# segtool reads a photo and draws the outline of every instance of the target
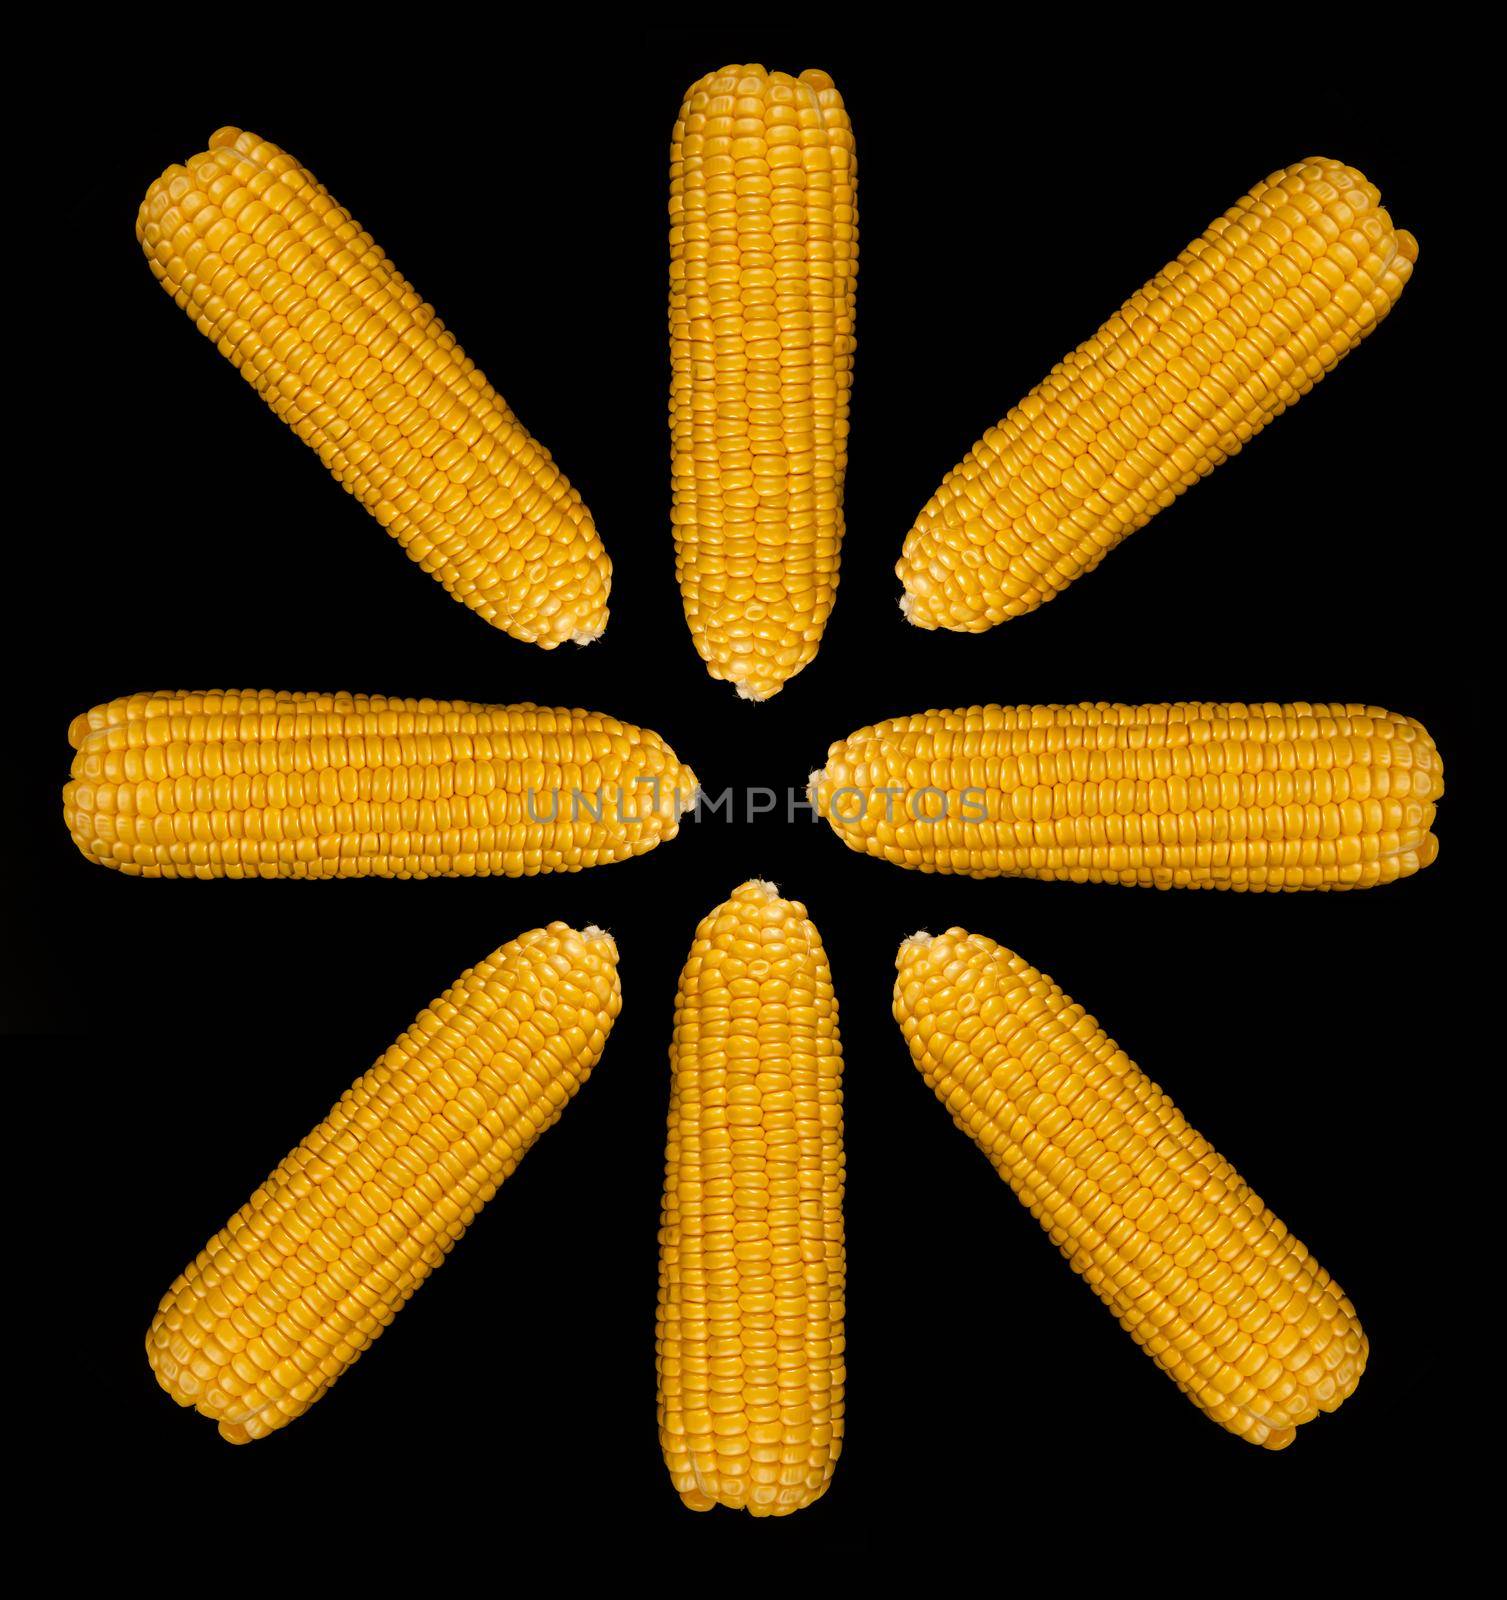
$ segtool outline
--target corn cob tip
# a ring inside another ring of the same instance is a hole
[[[897,969],[901,969],[916,955],[930,947],[936,937],[924,930],[918,930],[901,942],[897,952],[896,963]]]
[[[780,898],[778,886],[770,880],[751,880],[746,881],[735,889],[729,898],[759,898],[769,902]]]
[[[609,613],[604,610],[599,621],[590,627],[580,629],[568,635],[569,642],[582,647],[593,643],[602,638],[606,630]]]
[[[571,929],[588,949],[599,946],[606,959],[614,964],[619,958],[619,952],[614,938],[609,931],[594,924],[589,924],[579,930]]]

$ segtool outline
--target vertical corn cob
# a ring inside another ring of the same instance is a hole
[[[1198,1406],[1228,1431],[1269,1449],[1284,1449],[1300,1424],[1337,1407],[1353,1392],[1365,1367],[1368,1345],[1349,1300],[1225,1160],[1188,1125],[1172,1102],[1051,979],[987,937],[954,928],[938,938],[919,933],[900,947],[893,1008],[919,1070],[960,1128],[971,1136],[1067,1259],[1133,1337]]]
[[[64,793],[64,818],[80,851],[99,864],[144,877],[401,877],[517,875],[576,870],[641,854],[677,834],[679,813],[694,803],[697,779],[657,734],[588,711],[341,694],[228,691],[136,695],[106,703],[75,719],[68,734],[76,753]]]
[[[733,65],[700,80],[689,90],[674,131],[671,155],[670,412],[677,573],[693,641],[713,677],[733,683],[744,698],[765,700],[814,659],[837,587],[853,355],[857,243],[854,142],[842,99],[826,74],[812,69],[796,77]]]
[[[1155,886],[1271,890],[1363,888],[1411,876],[1436,858],[1439,843],[1431,831],[1443,787],[1441,760],[1426,730],[1413,719],[1361,705],[1187,703],[1133,706],[1102,703],[1061,706],[980,706],[893,719],[862,729],[830,747],[826,766],[811,778],[811,801],[850,848],[924,871]]]
[[[155,277],[205,334],[415,560],[457,599],[516,638],[550,649],[567,640],[585,644],[605,628],[611,565],[580,496],[370,237],[294,158],[253,134],[224,127],[211,136],[209,150],[167,170],[148,190],[135,229]]]
[[[1228,457],[1319,381],[1387,315],[1412,273],[1418,242],[1394,226],[1375,188],[1360,173],[1333,160],[1316,158],[1270,175],[1214,223],[984,436],[951,472],[915,521],[896,569],[905,587],[902,609],[916,626],[978,632],[1035,609],[1099,563],[1108,551]]]
[[[780,899],[772,885],[749,881],[703,920],[680,979],[671,1056],[672,1078],[662,1219],[657,1337],[661,1445],[674,1485],[690,1509],[745,1508],[756,1516],[788,1514],[824,1494],[841,1448],[844,1408],[844,1266],[841,1059],[836,1001],[821,939],[800,903]]]
[[[342,1098],[173,1283],[152,1322],[145,1346],[157,1381],[175,1401],[217,1421],[221,1436],[234,1444],[264,1437],[301,1415],[354,1363],[452,1247],[543,1131],[552,1126],[598,1060],[621,1005],[615,943],[602,932],[555,923],[520,935],[461,976]]]

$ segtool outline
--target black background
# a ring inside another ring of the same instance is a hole
[[[831,954],[846,1050],[849,1435],[830,1493],[769,1537],[848,1548],[900,1538],[969,1543],[1000,1514],[1131,1538],[1147,1507],[1216,1531],[1237,1510],[1294,1540],[1438,1481],[1451,1383],[1439,1368],[1453,1292],[1460,1171],[1439,1145],[1463,1137],[1459,1077],[1472,1071],[1464,908],[1474,855],[1474,609],[1447,472],[1467,249],[1444,146],[1360,69],[1323,88],[1223,79],[1217,95],[1145,66],[1136,92],[1070,94],[982,46],[883,59],[828,37],[717,30],[626,34],[594,59],[559,41],[529,69],[391,95],[344,94],[247,64],[224,79],[190,70],[59,115],[48,145],[57,236],[35,316],[49,327],[33,477],[84,503],[46,524],[22,628],[51,634],[20,680],[41,726],[9,789],[20,845],[7,859],[11,1050],[44,1101],[38,1194],[69,1197],[32,1243],[48,1318],[78,1337],[48,1430],[69,1452],[55,1482],[151,1527],[153,1496],[297,1520],[419,1496],[439,1511],[472,1494],[536,1538],[582,1523],[689,1555],[748,1539],[748,1518],[684,1512],[661,1467],[653,1418],[656,1239],[673,988],[698,918],[746,877],[768,877],[808,905]],[[1235,896],[923,877],[858,858],[810,819],[702,820],[642,860],[571,877],[411,883],[143,883],[86,866],[59,819],[70,716],[123,692],[235,685],[586,705],[659,729],[708,786],[801,787],[831,741],[880,716],[978,701],[1359,700],[1421,717],[1446,756],[1440,862],[1409,882],[1361,895]],[[556,918],[610,927],[620,944],[624,1010],[596,1076],[393,1330],[295,1427],[241,1451],[157,1392],[140,1340],[169,1280],[344,1089],[459,971],[519,931]],[[1422,247],[1416,275],[1389,321],[1291,413],[1047,608],[978,637],[915,632],[901,620],[893,565],[913,514],[978,434],[1255,179],[1314,152],[1360,165]],[[1359,1393],[1277,1456],[1211,1426],[1113,1323],[926,1090],[889,1015],[895,945],[907,933],[959,924],[1001,939],[1058,980],[1155,1076],[1350,1292],[1373,1344]],[[487,627],[414,567],[154,285],[131,232],[147,184],[231,119],[290,148],[372,232],[581,489],[614,560],[611,625],[603,642],[544,654]],[[734,59],[832,71],[852,115],[860,165],[859,335],[842,585],[820,657],[769,704],[747,705],[702,671],[681,619],[667,511],[666,145],[686,85]]]

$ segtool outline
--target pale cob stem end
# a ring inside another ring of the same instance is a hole
[[[744,884],[740,885],[740,889],[751,890],[759,894],[766,900],[772,901],[780,898],[778,886],[769,880],[747,880]]]
[[[926,931],[922,930],[914,933],[900,943],[897,953],[896,966],[903,965],[909,953],[925,950],[934,942],[935,936]]]
[[[826,773],[826,767],[812,771],[809,775],[806,797],[814,808],[817,802],[817,794],[819,786]]]
[[[595,642],[603,636],[606,630],[607,622],[606,617],[593,629],[581,629],[567,636],[570,643],[580,646],[585,646]]]

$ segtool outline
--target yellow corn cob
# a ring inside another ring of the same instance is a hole
[[[825,768],[811,776],[811,802],[850,848],[922,871],[1148,886],[1272,890],[1365,888],[1411,876],[1436,858],[1439,844],[1431,829],[1443,787],[1442,762],[1426,730],[1416,720],[1362,705],[1181,703],[1135,706],[1087,703],[1067,706],[977,706],[898,718],[862,729],[830,747]]]
[[[1392,223],[1376,189],[1359,172],[1330,159],[1316,158],[1270,175],[1214,223],[982,438],[945,479],[908,534],[896,571],[906,588],[901,609],[917,626],[977,632],[1036,609],[1101,561],[1108,551],[1227,458],[1323,377],[1388,314],[1412,272],[1418,242]]]
[[[683,1503],[697,1511],[719,1504],[760,1516],[789,1514],[824,1494],[841,1449],[844,1409],[844,1263],[841,1058],[836,1001],[821,938],[800,903],[780,899],[772,885],[749,881],[703,920],[680,979],[671,1056],[672,1078],[661,1233],[657,1350],[659,1428],[665,1460]]]
[[[893,1012],[928,1085],[1125,1329],[1199,1407],[1228,1431],[1272,1450],[1291,1443],[1297,1425],[1338,1407],[1354,1390],[1366,1365],[1368,1345],[1349,1300],[1225,1160],[1188,1125],[1172,1102],[1052,980],[985,936],[953,928],[939,938],[920,933],[900,946]]]
[[[167,170],[149,189],[138,215],[136,234],[161,285],[358,500],[451,595],[514,637],[550,650],[565,640],[588,643],[605,629],[611,566],[588,511],[563,475],[370,237],[293,157],[255,135],[227,126],[211,136],[209,150]]]
[[[615,943],[595,927],[578,932],[559,922],[522,934],[461,975],[346,1093],[174,1282],[151,1325],[145,1347],[158,1382],[174,1400],[218,1422],[220,1435],[234,1444],[264,1437],[301,1415],[354,1363],[452,1247],[543,1131],[552,1126],[597,1062],[621,1005]]]
[[[74,719],[68,734],[76,752],[64,794],[64,819],[81,852],[104,866],[147,877],[402,877],[518,875],[576,870],[639,855],[677,834],[679,813],[694,803],[697,779],[657,734],[589,711],[343,694],[227,691],[141,694],[106,703]]]
[[[767,699],[815,657],[837,588],[853,356],[857,239],[854,146],[849,119],[830,77],[814,69],[794,78],[756,66],[727,66],[692,85],[675,126],[671,153],[670,412],[677,574],[693,640],[712,677],[732,682],[744,698]]]

